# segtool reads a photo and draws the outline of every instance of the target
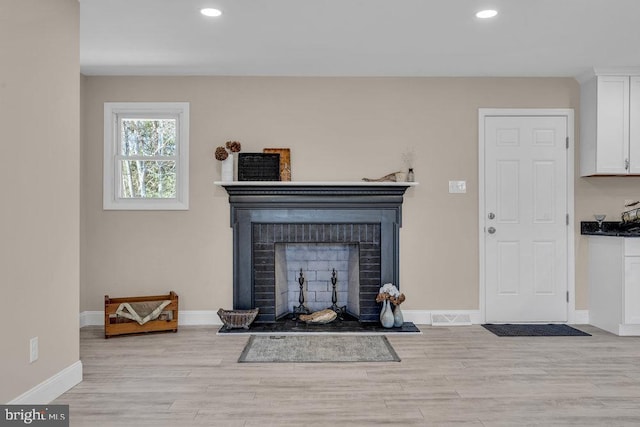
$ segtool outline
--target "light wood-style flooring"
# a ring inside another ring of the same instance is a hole
[[[306,426],[394,426],[417,425],[440,426],[640,426],[640,337],[618,337],[589,326],[579,326],[593,337],[541,337],[499,338],[478,325],[452,327],[421,326],[422,335],[388,335],[389,340],[403,361],[380,363],[240,364],[237,360],[249,337],[240,335],[216,335],[216,327],[180,327],[179,332],[104,339],[102,327],[82,328],[80,348],[85,380],[53,403],[70,404],[71,426]]]

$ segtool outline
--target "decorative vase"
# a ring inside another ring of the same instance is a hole
[[[226,182],[232,182],[234,179],[234,155],[229,155],[225,160],[221,161],[221,181]]]
[[[234,158],[233,162],[233,170],[232,181],[237,181],[239,175],[238,172],[239,161],[238,160],[238,153],[236,152],[232,152],[229,157],[233,157]]]
[[[384,328],[392,328],[394,325],[394,316],[392,311],[389,305],[389,301],[384,299],[383,303],[383,307],[380,316],[380,322]]]
[[[394,323],[393,327],[400,327],[404,324],[403,314],[400,308],[400,305],[396,305],[393,311]]]

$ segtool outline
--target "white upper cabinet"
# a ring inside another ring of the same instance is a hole
[[[616,75],[597,75],[581,83],[580,147],[581,159],[581,176],[608,175],[623,175],[640,174],[640,76]]]

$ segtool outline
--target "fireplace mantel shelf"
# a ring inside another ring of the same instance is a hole
[[[377,182],[355,181],[229,181],[215,181],[214,184],[219,186],[228,187],[257,186],[291,187],[300,186],[314,186],[331,187],[335,186],[339,187],[348,186],[377,187],[386,187],[390,186],[397,187],[408,187],[417,186],[419,182]]]
[[[346,181],[235,181],[229,182],[215,181],[215,184],[224,188],[230,196],[230,201],[233,207],[234,202],[248,202],[247,197],[252,197],[251,201],[258,203],[267,203],[276,202],[273,196],[278,198],[276,203],[325,203],[330,202],[345,203],[345,197],[353,197],[352,202],[363,203],[369,203],[370,200],[362,200],[373,197],[381,198],[390,197],[397,197],[401,199],[385,200],[389,202],[396,201],[402,204],[402,196],[406,190],[419,184],[415,182],[384,182]],[[303,197],[312,198],[305,201]],[[264,199],[267,195],[271,199]]]

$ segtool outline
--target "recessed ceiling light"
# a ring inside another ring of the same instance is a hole
[[[485,19],[494,17],[499,13],[495,10],[489,10],[483,10],[476,13],[476,17],[478,18]]]
[[[219,10],[214,8],[204,8],[200,11],[202,15],[209,17],[217,17],[221,15],[223,13]]]

